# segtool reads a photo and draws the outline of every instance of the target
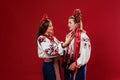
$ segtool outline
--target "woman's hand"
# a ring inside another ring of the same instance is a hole
[[[74,34],[70,34],[70,35],[66,37],[64,44],[63,42],[63,47],[65,47],[69,45],[69,44],[72,40],[74,36]]]
[[[76,66],[76,62],[74,62],[69,66],[68,70],[69,69],[73,71],[75,70]]]

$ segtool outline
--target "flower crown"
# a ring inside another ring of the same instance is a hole
[[[82,17],[82,15],[80,9],[75,9],[72,15],[75,19],[78,24],[79,22]]]
[[[48,21],[48,15],[45,13],[40,21],[40,27],[43,28],[42,24],[43,26],[43,22],[44,24],[47,19]]]

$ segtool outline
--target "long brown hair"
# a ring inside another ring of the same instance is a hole
[[[38,31],[37,36],[38,39],[39,36],[44,34],[48,28],[50,21],[48,18],[46,21],[45,19],[45,21],[42,25],[39,21],[38,27]]]

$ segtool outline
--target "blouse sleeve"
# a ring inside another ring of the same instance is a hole
[[[45,58],[46,57],[55,57],[63,54],[63,49],[60,41],[59,43],[55,37],[53,42],[52,42],[48,39],[46,37],[40,36],[38,39],[38,46],[39,44],[38,49],[38,54],[40,57],[41,53],[40,55],[41,51]],[[42,56],[41,55],[41,57],[42,57]]]
[[[78,65],[83,65],[87,64],[88,60],[89,62],[91,51],[91,45],[89,37],[86,35],[84,35],[81,39],[81,43],[80,52],[80,56],[77,60],[78,67],[80,66]]]

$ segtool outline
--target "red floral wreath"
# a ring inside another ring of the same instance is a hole
[[[43,28],[42,24],[48,19],[48,15],[45,13],[40,21],[40,27]]]
[[[80,20],[78,19],[80,19],[82,15],[80,9],[75,9],[72,15],[73,17],[74,15],[74,19],[75,17],[77,24]]]

